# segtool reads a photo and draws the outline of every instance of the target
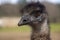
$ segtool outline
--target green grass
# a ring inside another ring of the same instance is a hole
[[[25,26],[15,27],[13,27],[9,28],[11,27],[6,27],[2,28],[1,26],[0,31],[1,32],[29,32],[31,30],[29,26],[27,25]]]
[[[11,28],[5,27],[7,28],[0,27],[0,32],[30,32],[31,30],[31,28],[30,27],[26,25],[26,26],[15,27]],[[52,23],[50,24],[51,30],[51,32],[60,32],[60,24],[58,23]]]
[[[51,32],[60,32],[60,23],[52,23],[50,24],[51,30]]]

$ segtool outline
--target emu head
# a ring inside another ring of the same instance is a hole
[[[39,23],[43,21],[46,15],[45,16],[46,12],[45,6],[40,3],[31,3],[29,4],[28,4],[23,8],[20,10],[23,15],[22,15],[21,19],[18,24],[18,26],[25,25],[26,25],[29,24],[27,25]]]

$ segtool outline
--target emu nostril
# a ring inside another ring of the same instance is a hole
[[[28,20],[23,20],[23,22],[26,22]]]

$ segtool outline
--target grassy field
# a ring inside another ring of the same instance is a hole
[[[5,27],[7,28],[0,27],[0,32],[27,32],[31,31],[31,28],[27,25],[22,26],[18,27],[19,26],[11,28]],[[52,23],[50,24],[51,32],[60,32],[60,23]]]
[[[27,25],[19,27],[18,26],[16,27],[9,27],[11,28],[5,27],[6,28],[0,27],[0,40],[30,40],[31,33],[30,35],[31,28]],[[51,30],[51,35],[50,35],[52,40],[60,40],[60,24],[58,23],[52,23],[50,24]]]
[[[50,24],[51,30],[51,32],[60,32],[60,23],[52,23]]]

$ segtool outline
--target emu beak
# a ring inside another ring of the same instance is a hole
[[[19,24],[18,22],[18,26],[22,26],[24,24]]]
[[[22,21],[18,23],[18,26],[22,26],[23,25]]]
[[[18,23],[18,26],[22,26],[23,24],[23,22],[22,17]]]
[[[20,21],[19,20],[18,26],[27,25],[29,22],[29,16],[28,15],[24,15],[24,17],[23,15]]]
[[[21,21],[18,23],[18,26],[27,25],[29,23]]]
[[[18,24],[18,26],[20,26],[28,24],[28,21],[25,19],[21,19]]]

